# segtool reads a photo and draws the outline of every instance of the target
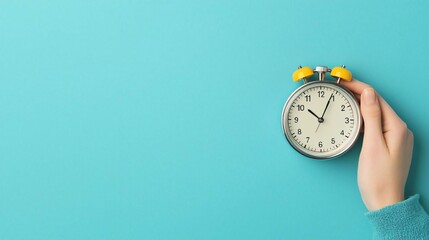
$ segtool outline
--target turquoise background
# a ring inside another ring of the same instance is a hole
[[[415,133],[415,153],[406,194],[421,193],[424,207],[429,208],[428,169],[428,110],[427,106],[429,39],[428,17],[429,3],[425,1],[235,1],[118,1],[36,1],[2,0],[0,7],[0,239],[370,239],[372,229],[363,214],[366,210],[357,188],[356,175],[360,143],[344,156],[333,161],[317,162],[299,155],[287,143],[281,129],[280,116],[283,105],[289,94],[301,84],[292,82],[291,75],[298,65],[346,65],[356,77],[373,85],[389,102]]]

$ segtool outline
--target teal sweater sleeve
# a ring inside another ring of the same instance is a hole
[[[417,194],[403,201],[383,208],[375,211],[370,211],[365,214],[373,226],[374,228],[374,232],[373,239],[376,240],[398,239],[403,240],[429,240],[429,217],[421,205],[419,201],[420,196]]]

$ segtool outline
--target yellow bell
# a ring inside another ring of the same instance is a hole
[[[293,76],[293,81],[298,81],[308,77],[314,74],[312,68],[308,67],[303,67],[301,68],[300,68],[294,72],[292,78]]]
[[[333,77],[340,78],[341,80],[350,81],[352,80],[352,75],[350,71],[343,67],[334,67],[331,71],[330,75]]]

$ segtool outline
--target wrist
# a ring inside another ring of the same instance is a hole
[[[379,209],[395,204],[404,200],[404,194],[393,194],[385,196],[380,196],[373,200],[365,204],[368,210],[371,211],[379,210]]]

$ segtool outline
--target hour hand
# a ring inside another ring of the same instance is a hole
[[[320,119],[312,110],[308,109],[308,113],[309,112],[313,115],[319,120]]]

